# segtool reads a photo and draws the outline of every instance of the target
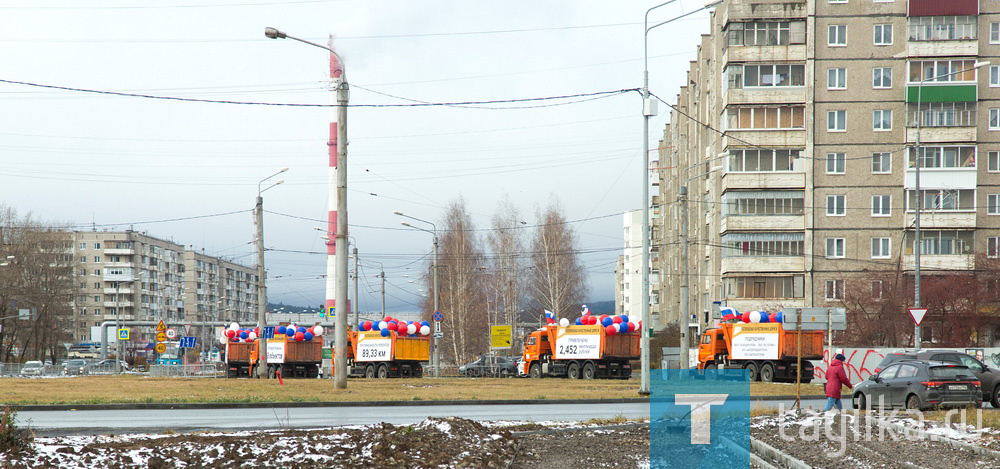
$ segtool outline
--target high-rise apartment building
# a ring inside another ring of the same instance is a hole
[[[915,206],[921,200],[921,272],[927,276],[976,268],[976,255],[1000,255],[1000,58],[1000,2],[988,0],[728,0],[711,14],[711,33],[704,35],[675,103],[660,156],[659,206],[664,209],[658,225],[665,232],[660,264],[667,319],[678,317],[680,279],[686,270],[690,284],[689,306],[692,328],[708,324],[712,301],[721,301],[740,310],[774,309],[786,306],[839,306],[849,282],[873,270],[898,268],[913,277]],[[680,224],[687,214],[689,257],[680,256]],[[915,166],[917,157],[921,164],[918,194]],[[688,190],[686,199],[679,195],[682,185]],[[882,287],[872,283],[873,296]]]

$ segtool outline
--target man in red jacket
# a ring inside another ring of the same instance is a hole
[[[831,362],[826,372],[827,381],[825,389],[827,400],[824,412],[831,410],[834,405],[841,411],[843,410],[841,398],[841,392],[842,386],[846,386],[850,389],[854,388],[850,382],[844,369],[843,362],[847,359],[844,355],[838,353]]]

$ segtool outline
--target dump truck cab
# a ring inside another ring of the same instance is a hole
[[[727,354],[728,352],[724,331],[719,328],[712,328],[704,331],[698,346],[698,354],[699,368],[704,368],[704,365],[709,362],[718,362],[720,356]]]
[[[530,370],[530,365],[544,355],[551,355],[552,351],[547,332],[543,330],[537,330],[530,333],[525,339],[524,351],[523,356],[522,365],[524,369],[519,371],[525,374],[529,374]]]

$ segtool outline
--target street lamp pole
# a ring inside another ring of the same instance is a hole
[[[347,108],[349,100],[349,87],[346,77],[343,60],[332,47],[332,43],[326,46],[291,36],[274,28],[267,27],[264,35],[272,39],[287,38],[327,50],[330,54],[330,73],[335,92],[336,121],[331,123],[330,148],[330,164],[331,168],[329,206],[333,208],[328,215],[328,231],[334,234],[332,250],[328,240],[327,285],[326,308],[336,307],[336,299],[342,299],[340,307],[343,314],[335,314],[334,365],[334,389],[347,389],[346,363],[347,330],[348,264],[347,239],[348,231],[347,208]]]
[[[433,240],[433,264],[432,268],[433,276],[433,306],[434,312],[438,312],[439,304],[438,273],[438,239],[436,225],[431,222],[407,215],[395,210],[394,214],[408,218],[428,224],[432,226],[432,230],[429,230],[414,226],[406,222],[400,223],[404,226],[432,234]],[[430,344],[434,369],[434,377],[440,377],[440,369],[439,352],[436,343],[436,339],[432,333],[430,340]],[[384,281],[384,272],[383,274],[383,283]]]
[[[288,167],[284,167],[275,173],[259,181],[258,186],[258,195],[256,199],[256,216],[257,234],[256,239],[257,255],[258,285],[258,309],[257,313],[258,319],[258,326],[262,336],[265,327],[267,326],[266,315],[267,305],[266,282],[266,272],[264,260],[264,250],[263,237],[264,233],[263,224],[263,202],[262,193],[267,190],[283,183],[284,179],[280,179],[268,187],[261,189],[263,183],[271,178],[288,170]],[[261,353],[259,362],[255,370],[260,378],[260,368],[263,367],[266,371],[267,363],[266,350],[265,353]],[[262,376],[267,379],[267,372]]]
[[[915,188],[916,200],[914,224],[914,308],[921,308],[921,253],[922,249],[921,242],[921,216],[923,197],[920,190],[920,170],[922,163],[920,151],[921,121],[921,93],[923,84],[927,82],[974,70],[990,64],[990,61],[977,62],[970,68],[936,76],[922,79],[917,83],[916,116],[917,121],[914,150],[915,156]],[[921,332],[921,326],[914,324],[914,348],[919,351],[922,343]]]

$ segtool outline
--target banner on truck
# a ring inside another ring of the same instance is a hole
[[[272,364],[279,364],[284,363],[285,353],[285,341],[282,339],[278,339],[273,341],[268,341],[266,347],[267,363]]]
[[[388,361],[391,355],[392,342],[391,338],[382,337],[379,332],[369,331],[367,332],[359,332],[357,351],[355,358],[356,362]]]
[[[733,325],[732,348],[732,359],[747,360],[778,359],[780,355],[779,344],[779,337],[781,325],[776,323],[738,323]]]
[[[553,348],[556,359],[600,359],[601,355],[600,344],[601,344],[602,330],[601,326],[572,326],[565,328],[560,327],[557,332],[556,341]]]

